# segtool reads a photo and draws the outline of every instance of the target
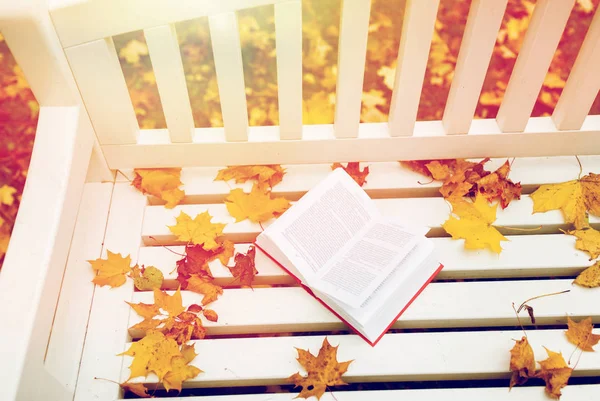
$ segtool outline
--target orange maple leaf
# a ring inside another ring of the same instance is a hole
[[[212,279],[213,276],[208,263],[218,258],[222,264],[226,265],[234,253],[234,242],[218,237],[216,241],[220,246],[213,250],[206,250],[200,245],[193,245],[185,247],[185,252],[186,256],[182,259],[176,262],[178,275],[178,280],[183,284],[193,273],[202,276]]]
[[[277,184],[281,182],[285,171],[280,165],[245,165],[243,166],[228,166],[227,168],[219,170],[215,181],[220,180],[226,181],[233,180],[237,183],[244,183],[250,180],[254,180],[259,188],[264,189],[272,189]]]
[[[510,164],[507,160],[503,165],[494,172],[483,177],[476,181],[475,184],[479,192],[483,194],[486,199],[491,202],[496,199],[500,199],[500,204],[503,209],[507,207],[510,202],[514,199],[520,199],[522,188],[520,183],[514,183],[507,178],[510,171]]]
[[[246,193],[240,188],[231,190],[229,195],[225,199],[225,203],[230,215],[234,217],[237,222],[247,219],[253,222],[258,223],[264,222],[278,216],[284,212],[291,206],[289,201],[282,197],[272,198],[270,194],[262,191],[259,187],[255,185],[250,193]]]
[[[258,272],[255,266],[255,257],[256,251],[254,246],[250,246],[246,254],[241,253],[237,253],[234,258],[235,265],[233,267],[227,266],[234,277],[239,280],[242,286],[251,286],[255,276]]]
[[[319,400],[329,386],[348,384],[343,381],[341,377],[347,370],[352,360],[339,363],[337,360],[337,352],[338,346],[334,347],[329,344],[327,338],[325,338],[317,356],[316,357],[307,350],[297,349],[299,355],[297,359],[307,372],[307,377],[302,376],[299,372],[295,373],[288,378],[288,381],[294,383],[296,387],[300,386],[303,388],[297,398],[308,398],[314,395]]]
[[[150,394],[148,393],[148,389],[145,387],[143,383],[131,383],[125,382],[120,384],[121,388],[126,392],[128,391],[133,393],[142,398],[151,398]]]
[[[168,372],[164,377],[163,383],[167,391],[174,389],[180,392],[182,388],[182,382],[188,379],[196,377],[196,376],[203,371],[196,367],[188,364],[193,361],[198,354],[195,351],[194,345],[183,344],[181,350],[181,355],[174,357],[171,363],[172,367],[172,371]]]
[[[545,348],[548,355],[548,359],[538,362],[542,368],[536,375],[544,380],[546,384],[546,393],[552,398],[559,399],[561,395],[561,389],[566,386],[569,379],[572,373],[573,369],[567,365],[561,353],[554,352]]]
[[[99,258],[93,261],[91,260],[88,261],[93,269],[97,274],[92,281],[94,283],[101,286],[108,285],[111,287],[118,287],[124,284],[126,280],[126,275],[132,271],[131,265],[131,259],[129,255],[127,257],[123,257],[120,253],[118,254],[107,251],[107,258],[105,259]]]
[[[163,168],[161,169],[134,169],[135,176],[132,185],[145,194],[149,194],[157,197],[166,202],[165,207],[172,208],[181,202],[185,195],[184,191],[178,188],[183,184],[180,179],[181,168]]]
[[[535,376],[535,362],[533,349],[524,335],[521,340],[516,341],[515,345],[511,350],[510,369],[512,372],[512,376],[510,382],[510,389],[515,385],[522,385],[530,378]]]
[[[584,351],[595,351],[592,347],[600,342],[600,335],[592,333],[593,326],[591,317],[584,319],[579,322],[575,322],[568,316],[568,329],[565,333],[569,341],[577,346]]]
[[[177,236],[178,240],[197,245],[202,245],[205,250],[213,250],[221,246],[216,240],[221,234],[226,225],[221,223],[211,223],[212,216],[206,211],[198,215],[193,219],[182,210],[180,214],[176,219],[177,224],[173,226],[168,226],[171,232]]]
[[[202,304],[206,305],[217,300],[218,296],[223,293],[223,289],[219,286],[214,284],[207,279],[201,276],[197,275],[192,275],[188,280],[186,289],[192,291],[199,293],[203,295]]]
[[[349,162],[345,167],[340,163],[332,163],[331,169],[334,170],[337,168],[341,168],[352,177],[357,184],[362,187],[366,182],[366,178],[369,173],[369,166],[365,167],[361,172],[359,162]]]

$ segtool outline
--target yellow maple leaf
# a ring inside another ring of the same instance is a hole
[[[597,262],[580,273],[574,281],[574,283],[584,287],[592,288],[600,286],[600,262]]]
[[[13,204],[14,200],[14,195],[17,191],[16,189],[12,187],[7,185],[3,185],[0,189],[0,204],[4,204],[5,205],[10,206]]]
[[[157,315],[161,314],[159,305],[154,304],[150,304],[140,303],[136,304],[132,303],[126,301],[127,304],[139,315],[146,319],[151,319]]]
[[[118,254],[107,251],[107,259],[99,258],[93,261],[91,260],[88,261],[97,274],[92,281],[96,284],[101,286],[108,285],[112,287],[118,287],[125,283],[126,279],[126,275],[132,271],[131,265],[131,259],[129,255],[127,257],[123,257],[120,253]]]
[[[137,64],[140,60],[140,56],[144,56],[148,55],[148,48],[146,44],[135,39],[133,39],[127,43],[127,45],[120,49],[119,53],[119,57],[123,58],[130,64]]]
[[[180,392],[182,388],[182,382],[188,379],[196,377],[203,370],[188,364],[193,361],[197,355],[193,343],[192,345],[182,344],[181,355],[173,358],[171,364],[173,369],[164,376],[163,383],[167,391],[174,389]]]
[[[284,212],[291,206],[289,201],[282,197],[271,198],[270,194],[262,191],[255,185],[250,193],[246,193],[240,188],[231,190],[229,195],[225,199],[225,203],[230,215],[234,217],[237,223],[247,218],[252,222],[259,223],[264,222],[278,216]]]
[[[178,188],[183,184],[180,179],[181,172],[181,168],[163,168],[161,169],[134,169],[135,176],[132,185],[145,194],[150,194],[159,198],[166,202],[165,208],[173,208],[182,201],[185,195],[184,191]]]
[[[527,337],[523,336],[521,340],[517,340],[510,352],[511,356],[510,361],[510,369],[512,372],[512,376],[510,382],[510,389],[515,385],[522,385],[531,377],[535,376],[535,362],[533,350],[528,342]]]
[[[182,210],[180,214],[176,219],[177,224],[173,226],[168,226],[171,232],[177,236],[178,240],[188,243],[192,243],[196,245],[201,245],[206,250],[214,250],[222,245],[215,240],[221,235],[226,225],[221,223],[211,223],[212,216],[206,211],[198,215],[193,219]]]
[[[460,198],[454,198],[449,200],[452,205],[452,213],[460,218],[460,220],[452,216],[441,226],[455,239],[460,238],[465,240],[465,248],[470,249],[482,249],[487,247],[496,253],[500,253],[502,249],[500,245],[500,241],[508,241],[496,228],[491,225],[496,219],[497,204],[490,206],[482,194],[478,194],[474,202],[469,202]]]
[[[592,333],[593,326],[591,316],[578,322],[573,321],[569,316],[568,318],[568,329],[565,333],[569,341],[577,346],[584,351],[595,351],[592,347],[600,341],[600,335]]]
[[[182,304],[182,298],[181,293],[179,288],[173,295],[169,295],[164,291],[154,288],[154,293],[155,305],[160,308],[166,311],[170,316],[174,317],[182,313],[185,309]]]
[[[224,181],[235,180],[236,183],[244,183],[250,180],[255,181],[261,188],[266,187],[272,188],[277,184],[281,182],[285,171],[280,165],[244,165],[242,166],[228,166],[227,168],[219,170],[215,181],[221,180]]]
[[[573,370],[572,368],[568,367],[561,353],[554,352],[544,347],[548,355],[548,359],[538,362],[542,368],[536,375],[544,380],[546,384],[546,393],[552,398],[558,399],[561,395],[561,389],[566,386]]]
[[[588,229],[573,230],[565,232],[576,237],[577,237],[576,244],[576,249],[578,249],[587,252],[590,256],[590,260],[596,259],[600,254],[600,232],[592,228],[586,228]]]
[[[307,372],[307,377],[303,377],[299,372],[295,373],[288,378],[288,381],[293,383],[296,387],[301,386],[302,390],[296,398],[308,398],[315,396],[318,400],[323,395],[328,386],[342,385],[346,384],[341,377],[347,370],[349,366],[353,361],[337,362],[337,352],[338,346],[335,347],[331,346],[326,337],[317,356],[315,356],[307,350],[297,348],[298,354],[298,362],[304,367]]]
[[[191,275],[187,282],[187,286],[186,289],[192,291],[199,293],[203,295],[202,304],[206,305],[217,300],[218,296],[223,293],[223,289],[219,286],[214,284],[208,279],[204,277],[197,275]]]
[[[152,331],[139,341],[132,343],[128,350],[118,355],[125,355],[132,356],[133,360],[130,366],[130,375],[128,380],[135,377],[142,376],[146,377],[150,373],[155,373],[158,377],[159,381],[162,381],[165,375],[173,369],[171,364],[174,357],[181,355],[178,344],[175,340],[168,338],[162,333],[158,331]]]

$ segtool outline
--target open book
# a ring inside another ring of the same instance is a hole
[[[347,324],[370,344],[374,346],[409,305],[442,268],[435,254],[433,243],[424,236],[428,229],[421,227],[407,227],[395,218],[381,216],[375,204],[358,184],[342,169],[338,168],[305,195],[257,237],[255,245],[290,274],[312,295]]]

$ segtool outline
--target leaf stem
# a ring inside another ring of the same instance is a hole
[[[517,318],[518,322],[520,326],[523,331],[525,337],[527,338],[527,334],[521,322],[520,317],[516,309],[515,310],[515,305],[513,301],[512,306],[512,307],[515,312],[515,314]]]
[[[542,225],[532,228],[523,228],[506,226],[502,226],[494,225],[494,227],[498,228],[502,228],[515,231],[528,232],[533,232],[542,229]]]
[[[537,299],[550,296],[559,295],[565,293],[570,292],[570,290],[564,290],[562,291],[557,292],[546,294],[545,294],[533,297],[526,300],[521,304],[516,312],[519,313],[523,308],[527,302]]]
[[[575,156],[577,161],[579,165],[580,169],[578,177],[578,181],[581,177],[582,172],[583,168],[582,170],[582,165],[580,160],[578,156],[576,154]]]
[[[164,248],[170,252],[185,258],[187,255],[186,254],[182,254],[174,251],[168,248],[167,246],[160,244],[158,240],[152,236],[149,236],[149,238],[153,240],[160,246]]]

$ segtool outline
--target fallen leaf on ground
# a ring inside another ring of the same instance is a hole
[[[88,261],[93,269],[97,274],[92,281],[94,283],[101,286],[107,285],[111,287],[118,287],[124,284],[126,280],[126,275],[132,271],[131,265],[131,259],[129,255],[127,257],[123,257],[120,253],[118,254],[107,251],[107,258],[105,259],[99,258],[93,261],[91,260]]]
[[[576,243],[575,245],[577,249],[587,252],[590,256],[590,260],[596,259],[600,254],[600,232],[592,228],[588,228],[584,229],[567,231],[566,233],[573,236],[577,237]]]
[[[264,222],[278,216],[287,210],[291,206],[289,201],[282,197],[271,198],[271,194],[263,192],[255,185],[250,193],[246,193],[240,188],[231,190],[229,195],[225,199],[225,203],[230,215],[234,217],[237,222],[247,219],[253,222],[258,223]]]
[[[499,242],[508,240],[495,228],[491,225],[496,219],[496,213],[497,205],[490,206],[482,195],[478,194],[474,202],[461,199],[451,200],[452,208],[452,214],[457,216],[461,219],[451,216],[442,226],[454,239],[465,239],[465,248],[470,249],[482,249],[487,247],[496,253],[500,253],[502,249]]]
[[[182,210],[180,214],[176,219],[177,224],[173,226],[168,226],[171,232],[176,235],[178,240],[184,242],[202,246],[206,250],[213,250],[221,246],[216,240],[221,234],[226,225],[221,223],[211,223],[212,216],[206,211],[198,215],[193,219]]]
[[[134,266],[132,270],[132,278],[133,278],[135,287],[139,290],[143,291],[147,291],[152,290],[156,288],[160,289],[162,285],[164,278],[163,272],[153,266],[143,267]]]
[[[324,394],[328,386],[342,385],[346,384],[341,377],[347,370],[352,361],[348,361],[339,363],[337,360],[337,352],[338,346],[334,347],[329,344],[327,338],[325,338],[317,356],[312,355],[308,350],[298,349],[298,361],[307,372],[307,377],[302,376],[299,372],[295,373],[288,378],[288,381],[293,383],[296,387],[301,386],[302,390],[296,398],[308,398],[314,395],[318,400]]]
[[[344,166],[340,163],[332,163],[331,169],[334,170],[337,168],[341,168],[352,177],[357,184],[362,187],[366,182],[366,178],[369,173],[369,167],[364,167],[361,172],[359,162],[351,162],[347,163],[347,166]]]
[[[142,398],[152,398],[149,394],[147,388],[141,383],[131,383],[125,382],[120,384],[121,387],[124,391],[128,391],[133,393]]]
[[[593,328],[591,316],[578,322],[573,321],[569,316],[568,318],[568,329],[565,333],[569,341],[577,346],[584,351],[595,351],[592,347],[600,341],[600,335],[592,333]]]
[[[213,310],[209,309],[205,309],[204,308],[203,313],[206,319],[213,322],[217,322],[218,320],[218,314]]]
[[[250,180],[254,180],[261,189],[272,189],[277,184],[281,182],[285,171],[280,165],[248,165],[244,166],[230,166],[225,169],[219,170],[215,181],[219,180],[228,181],[233,179],[237,183],[244,183]]]
[[[129,368],[131,372],[129,379],[140,376],[146,377],[150,373],[155,373],[158,377],[159,381],[162,381],[164,377],[169,371],[173,370],[171,363],[173,357],[180,355],[179,347],[175,340],[165,337],[164,334],[158,331],[154,331],[149,333],[139,341],[132,343],[128,350],[118,355],[128,355],[134,358]]]
[[[545,348],[548,355],[548,359],[538,362],[542,368],[536,375],[544,380],[546,384],[546,393],[552,398],[558,399],[562,395],[560,390],[566,386],[573,370],[572,368],[568,367],[561,353],[554,352]]]
[[[600,286],[600,262],[596,262],[595,264],[589,267],[579,274],[574,281],[574,283],[579,285],[585,287],[591,288]]]
[[[533,350],[527,339],[524,335],[522,339],[517,341],[510,352],[511,356],[510,361],[510,369],[512,372],[512,376],[510,382],[510,388],[516,385],[521,385],[528,381],[527,380],[535,375],[535,362]]]
[[[220,286],[216,285],[209,281],[207,279],[197,275],[192,275],[188,280],[186,289],[192,291],[205,295],[201,301],[202,305],[206,305],[217,300],[218,296],[222,294],[223,290]]]
[[[185,195],[184,191],[178,188],[183,184],[180,179],[181,168],[164,168],[162,169],[134,169],[135,176],[132,185],[145,194],[150,194],[159,198],[166,202],[165,207],[172,208],[181,202]]]
[[[226,265],[234,254],[234,242],[219,237],[215,240],[219,245],[219,247],[209,251],[205,250],[201,245],[193,245],[185,247],[185,252],[186,256],[182,259],[176,262],[178,275],[178,281],[181,277],[185,282],[193,274],[195,274],[212,279],[213,275],[209,267],[208,263],[218,258],[222,264]]]
[[[233,267],[227,266],[234,277],[239,280],[242,286],[251,286],[255,276],[258,272],[255,266],[255,258],[256,250],[254,246],[250,246],[246,254],[241,253],[237,253],[234,258],[235,265]]]
[[[181,350],[181,355],[174,357],[171,364],[172,366],[172,371],[168,372],[164,377],[163,383],[167,391],[174,389],[181,393],[182,386],[182,382],[188,379],[196,377],[202,370],[189,364],[198,355],[196,354],[193,343],[192,345],[183,344]]]

